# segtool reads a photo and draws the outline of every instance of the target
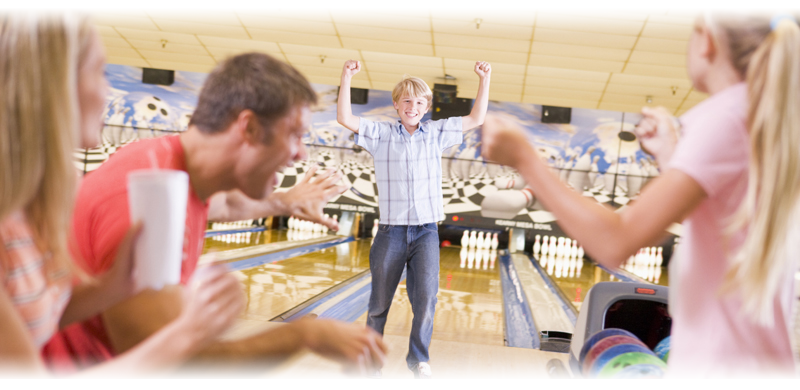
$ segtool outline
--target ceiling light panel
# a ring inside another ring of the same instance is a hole
[[[572,45],[629,50],[633,48],[637,37],[629,35],[620,35],[560,30],[544,28],[536,26],[534,34],[534,42],[546,42]]]
[[[133,28],[143,30],[158,30],[158,28],[145,13],[130,10],[130,13],[126,12],[125,14],[117,13],[93,13],[91,17],[92,22],[101,26],[111,26],[119,28]]]
[[[452,34],[472,36],[511,39],[524,39],[529,40],[533,31],[532,27],[503,24],[495,24],[482,21],[479,28],[476,28],[476,24],[474,20],[464,21],[432,18],[433,30],[436,33]]]
[[[249,28],[248,31],[253,39],[257,40],[311,46],[317,46],[335,48],[342,48],[338,38],[332,35],[308,34],[284,31]]]
[[[345,12],[332,10],[330,14],[333,21],[336,25],[343,24],[385,28],[395,28],[404,30],[421,31],[431,32],[431,24],[430,19],[427,15],[423,17],[418,15],[414,16],[404,16],[400,14],[371,13],[361,12]]]
[[[481,28],[483,28],[483,23],[503,25],[529,27],[533,26],[536,15],[536,11],[529,9],[493,8],[485,7],[479,10],[456,9],[451,7],[446,8],[431,8],[432,19],[445,20],[473,23],[478,18],[482,19]]]
[[[361,50],[390,52],[398,54],[403,54],[429,56],[433,56],[433,47],[429,44],[422,44],[397,42],[349,37],[341,37],[342,44],[344,48],[356,50]]]
[[[245,9],[236,9],[235,12],[239,18],[243,21],[248,18],[263,18],[267,19],[271,18],[283,20],[287,19],[299,21],[331,22],[331,15],[326,9],[307,7],[294,9],[282,7],[281,9],[267,9],[263,8]]]
[[[146,11],[148,16],[155,20],[168,20],[182,22],[201,24],[222,25],[240,27],[241,24],[236,13],[228,11],[214,10],[213,12],[205,11],[193,11],[189,9],[183,9],[179,12],[173,11]]]

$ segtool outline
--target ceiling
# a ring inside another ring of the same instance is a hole
[[[428,84],[447,83],[443,78],[445,74],[455,77],[460,97],[475,98],[479,78],[473,71],[475,60],[492,63],[491,100],[630,112],[638,112],[643,105],[661,105],[679,116],[707,96],[692,89],[686,70],[686,49],[695,15],[689,12],[651,11],[632,12],[618,10],[580,14],[573,10],[505,10],[492,13],[481,11],[430,10],[425,12],[363,11],[324,9],[311,10],[273,10],[265,9],[234,11],[153,11],[135,10],[90,12],[105,44],[109,63],[207,73],[227,56],[249,51],[266,52],[295,66],[313,83],[339,85],[342,66],[346,59],[362,61],[362,71],[353,78],[353,87],[389,90],[406,74],[423,78]]]

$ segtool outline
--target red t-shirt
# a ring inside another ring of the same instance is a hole
[[[169,136],[135,142],[120,149],[96,170],[86,175],[81,183],[73,216],[71,248],[74,259],[91,275],[97,275],[109,269],[115,259],[117,248],[130,226],[127,187],[127,174],[132,171],[151,168],[154,157],[160,168],[186,171],[185,153],[178,136]],[[111,358],[115,355],[100,315],[81,323],[72,325],[57,333],[43,349],[42,353],[45,360],[53,369],[60,371],[74,371]],[[195,194],[190,182],[188,197],[181,277],[181,283],[186,283],[193,273],[202,251],[207,218],[208,205]]]

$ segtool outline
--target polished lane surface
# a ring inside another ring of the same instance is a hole
[[[450,341],[478,344],[504,346],[502,290],[495,252],[494,257],[491,251],[482,251],[479,258],[476,253],[471,256],[465,251],[463,264],[461,252],[459,247],[440,248],[440,266],[438,299],[434,319],[433,340]],[[384,331],[385,335],[403,336],[407,339],[411,329],[413,315],[407,294],[405,280],[399,285],[391,306]],[[355,322],[366,324],[366,313]]]
[[[288,241],[290,237],[289,230],[283,229],[279,230],[274,229],[262,231],[245,233],[224,234],[205,238],[203,253],[211,253],[243,248],[253,246],[279,242]]]
[[[266,264],[245,270],[231,272],[241,281],[246,297],[246,307],[239,319],[268,321],[369,268],[369,257],[370,239],[363,239],[338,245],[312,253]]]

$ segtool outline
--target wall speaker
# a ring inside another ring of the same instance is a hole
[[[351,104],[357,104],[362,105],[368,103],[368,89],[356,88],[350,87],[350,98]],[[340,86],[337,90],[337,100],[340,89]]]
[[[148,68],[143,68],[142,78],[142,82],[147,84],[168,85],[172,85],[174,82],[174,70],[168,70]]]
[[[565,107],[546,106],[542,106],[541,123],[567,124],[571,122],[571,108]]]
[[[455,98],[453,102],[449,103],[438,103],[434,102],[432,106],[432,119],[435,120],[443,119],[451,117],[466,116],[470,114],[473,102],[473,99],[459,98]]]
[[[358,88],[351,88],[350,92],[351,94],[351,104],[358,104],[362,105],[368,103],[368,89]]]

